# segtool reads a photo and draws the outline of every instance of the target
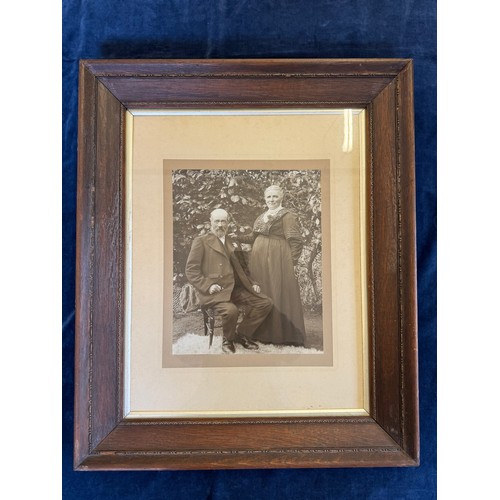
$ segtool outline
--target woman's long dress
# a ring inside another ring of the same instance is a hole
[[[294,267],[300,256],[303,244],[297,217],[286,209],[281,209],[272,220],[265,221],[265,213],[258,217],[254,225],[253,232],[249,237],[245,238],[247,242],[253,241],[249,267],[252,278],[260,284],[262,292],[273,300],[274,306],[270,314],[254,333],[253,339],[266,343],[293,345],[303,346],[305,341],[305,327],[299,287],[295,274]]]

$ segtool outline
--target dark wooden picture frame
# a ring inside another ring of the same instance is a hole
[[[283,59],[279,60],[103,60],[81,61],[80,72],[77,228],[75,425],[74,466],[76,470],[174,469],[413,466],[419,463],[417,344],[415,199],[413,107],[413,72],[411,60],[381,59]],[[125,420],[123,416],[125,281],[125,114],[127,109],[214,109],[241,108],[363,108],[367,111],[366,133],[367,276],[370,408],[368,417],[309,417],[166,419]]]

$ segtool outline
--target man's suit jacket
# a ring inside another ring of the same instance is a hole
[[[219,302],[229,302],[235,283],[235,273],[244,288],[254,295],[261,296],[255,293],[252,287],[253,283],[244,269],[244,260],[241,245],[226,235],[226,244],[224,249],[221,241],[213,233],[197,237],[193,241],[186,265],[186,277],[195,288],[198,294],[199,300],[202,305],[212,305]],[[217,284],[224,288],[220,292],[210,295],[209,290],[212,284]]]

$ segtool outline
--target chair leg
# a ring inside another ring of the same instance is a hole
[[[215,315],[212,313],[209,317],[209,349],[212,345],[215,327]]]
[[[215,327],[215,315],[213,309],[207,309],[203,308],[202,311],[203,315],[204,331],[204,336],[209,335],[209,348],[212,346]]]
[[[209,326],[208,324],[209,320],[209,316],[207,311],[206,309],[202,309],[203,316],[204,330],[204,335],[206,336],[208,333]]]

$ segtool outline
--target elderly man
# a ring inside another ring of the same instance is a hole
[[[253,333],[272,310],[272,301],[260,292],[260,286],[253,282],[247,272],[240,245],[227,235],[228,225],[228,213],[222,209],[216,209],[210,215],[211,233],[194,238],[186,266],[186,275],[189,281],[197,291],[200,303],[213,308],[216,314],[222,318],[223,338],[222,350],[226,353],[235,353],[235,343],[240,343],[245,349],[256,350],[259,346],[251,340]],[[240,305],[245,306],[246,311],[243,319],[237,329],[237,323]]]

